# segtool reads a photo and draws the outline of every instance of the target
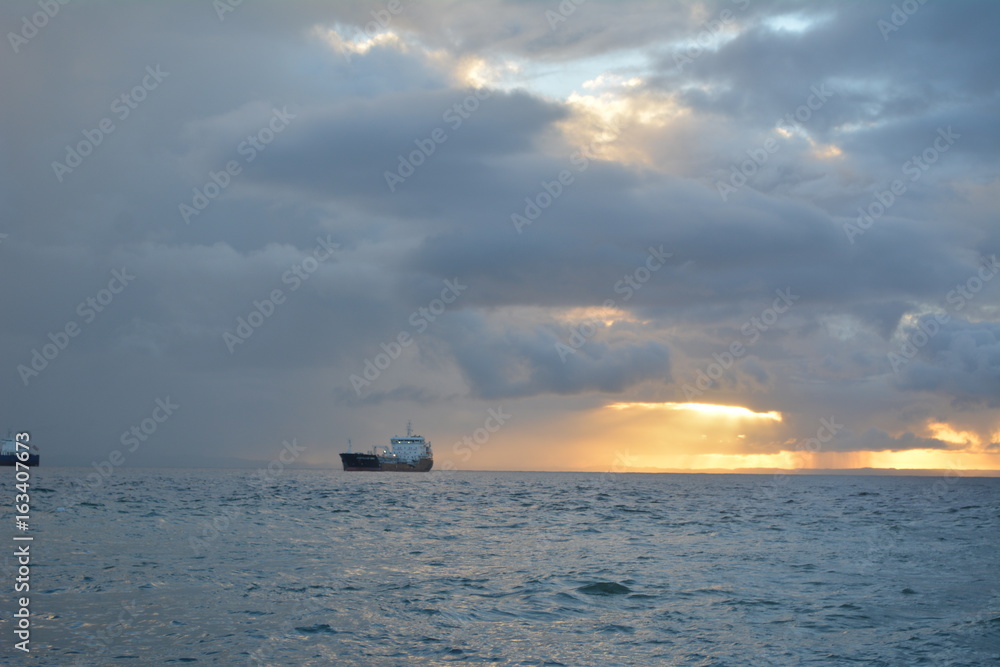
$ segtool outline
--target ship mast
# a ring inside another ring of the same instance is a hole
[[[411,421],[408,420],[407,425],[407,438],[412,437],[412,434]]]

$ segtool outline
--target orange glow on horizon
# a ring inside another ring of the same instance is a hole
[[[852,449],[867,443],[839,440],[823,442],[817,452],[805,450],[810,434],[802,430],[781,411],[755,411],[744,406],[676,401],[606,401],[581,407],[577,420],[553,420],[543,413],[505,427],[478,450],[458,442],[437,441],[439,460],[434,466],[445,470],[447,461],[460,470],[511,470],[621,472],[696,472],[773,474],[779,472],[834,470],[838,471],[895,470],[902,474],[921,474],[925,471],[966,471],[970,474],[1000,475],[1000,447],[988,444],[997,427],[996,423],[968,420],[960,423],[929,419],[914,430],[933,441],[912,441],[916,449]],[[885,447],[893,443],[872,441],[868,446]],[[890,433],[890,438],[901,438],[902,432]]]
[[[940,422],[927,424],[928,434],[951,447],[939,449],[835,451],[835,447],[814,452],[793,449],[797,441],[782,430],[784,419],[780,411],[755,411],[742,406],[687,402],[637,402],[613,402],[604,406],[600,435],[603,442],[632,443],[627,449],[627,461],[619,460],[615,467],[621,471],[688,470],[728,470],[733,471],[761,469],[789,470],[830,469],[961,470],[1000,471],[1000,453],[984,450],[981,438],[974,433]],[[594,442],[586,449],[607,448]]]
[[[948,470],[993,471],[1000,470],[1000,453],[988,453],[947,450],[920,449],[903,451],[878,451],[822,452],[783,451],[769,454],[673,454],[654,457],[630,457],[629,468],[636,470],[660,469],[697,471],[702,470],[721,470],[734,471],[760,469],[796,470],[815,469],[864,469],[869,468],[907,470]]]

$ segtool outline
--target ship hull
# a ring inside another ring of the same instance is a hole
[[[29,455],[27,461],[20,461],[15,454],[2,454],[0,457],[0,466],[15,466],[18,461],[28,466],[39,466],[40,462],[40,456],[37,454],[33,454]]]
[[[373,454],[349,453],[340,453],[344,471],[397,472],[427,472],[431,470],[433,465],[433,458],[420,458],[415,465],[404,463],[385,461]]]
[[[428,458],[418,460],[414,465],[404,463],[382,462],[381,467],[382,471],[403,472],[426,472],[430,471],[433,465],[433,460]]]
[[[343,465],[344,471],[381,471],[381,466],[378,457],[372,454],[348,453],[340,453]]]

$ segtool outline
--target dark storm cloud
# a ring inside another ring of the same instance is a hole
[[[914,449],[948,449],[948,444],[937,439],[920,437],[909,431],[894,437],[882,429],[871,427],[860,433],[855,433],[849,430],[838,433],[836,438],[824,444],[823,451],[838,452],[867,451],[889,451],[896,452]]]
[[[953,397],[954,404],[960,408],[969,409],[985,405],[991,408],[1000,407],[1000,322],[969,322],[955,317],[941,323],[942,317],[924,316],[918,324],[901,332],[905,341],[894,353],[893,366],[898,372],[897,386],[905,390],[941,393]]]
[[[467,315],[459,321],[453,321],[446,334],[450,350],[474,394],[485,399],[527,397],[543,394],[574,394],[595,391],[616,394],[641,381],[649,379],[670,380],[669,353],[666,346],[652,341],[646,342],[613,332],[575,350],[568,332],[562,336],[545,325],[529,329],[498,326],[477,316]],[[553,354],[561,342],[564,354]]]
[[[310,191],[317,199],[347,200],[387,214],[425,216],[468,216],[473,225],[496,207],[496,195],[512,177],[505,161],[530,151],[537,136],[566,115],[562,109],[522,93],[446,89],[437,91],[385,95],[373,100],[357,100],[329,109],[316,109],[303,113],[292,140],[276,145],[260,181]],[[501,167],[490,167],[500,161]]]

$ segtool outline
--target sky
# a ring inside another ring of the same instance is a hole
[[[254,466],[276,461],[337,468],[341,450],[367,450],[412,427],[433,442],[437,468],[590,471],[821,468],[1000,470],[1000,83],[997,2],[588,1],[300,1],[56,2],[17,0],[1,4],[0,215],[0,429],[30,432],[46,466]]]

